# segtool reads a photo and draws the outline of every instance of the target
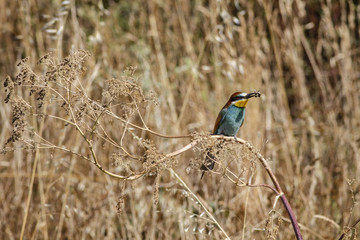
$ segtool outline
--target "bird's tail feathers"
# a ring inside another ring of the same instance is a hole
[[[201,176],[201,180],[202,179],[206,171],[214,169],[215,163],[215,157],[209,150],[206,152],[206,156],[205,163],[203,163],[200,169],[200,170],[204,171],[203,172]]]

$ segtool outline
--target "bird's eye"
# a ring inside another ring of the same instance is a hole
[[[244,98],[243,96],[235,96],[231,98],[231,101],[236,101],[240,100]]]

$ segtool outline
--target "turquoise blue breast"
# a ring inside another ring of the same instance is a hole
[[[235,136],[239,130],[244,120],[245,116],[245,108],[239,108],[233,105],[230,105],[225,115],[220,122],[218,127],[214,133],[216,135]]]

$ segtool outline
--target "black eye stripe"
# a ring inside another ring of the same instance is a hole
[[[235,96],[231,98],[231,101],[235,101],[240,100],[244,98],[243,96]]]

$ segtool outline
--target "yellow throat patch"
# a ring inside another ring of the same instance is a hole
[[[234,105],[235,105],[235,106],[240,108],[241,106],[241,108],[246,107],[247,103],[248,103],[248,99],[245,99],[237,101]]]

